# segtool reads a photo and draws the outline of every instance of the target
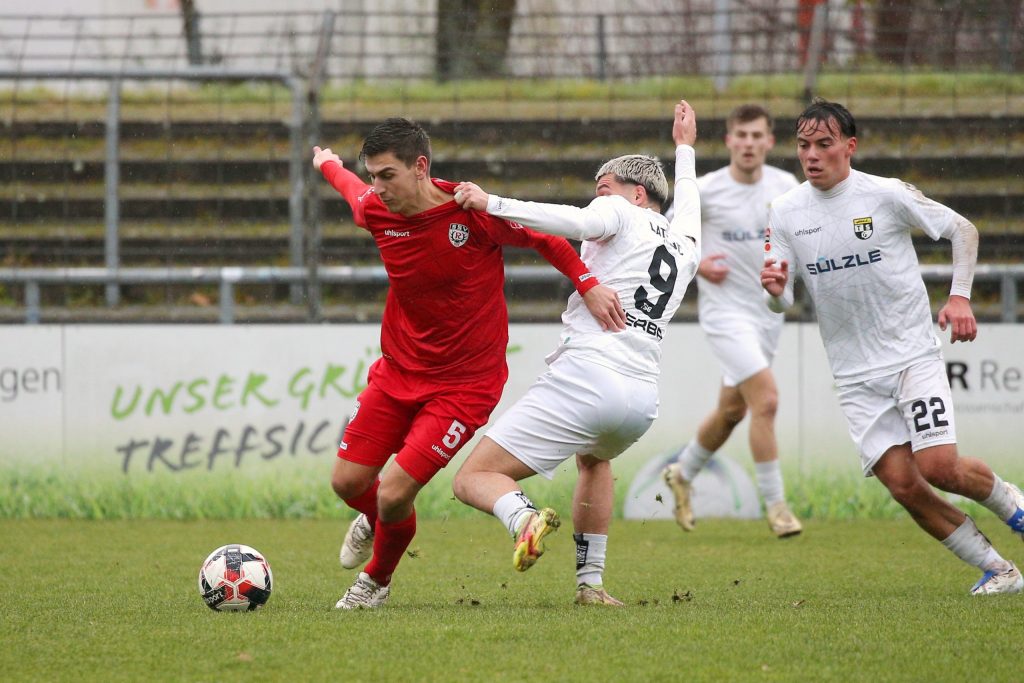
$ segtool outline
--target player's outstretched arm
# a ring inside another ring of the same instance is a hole
[[[693,240],[699,257],[701,245],[701,219],[699,190],[696,181],[695,152],[692,146],[696,139],[696,113],[684,99],[674,106],[674,114],[672,131],[673,139],[676,143],[673,214],[671,221],[672,230]]]
[[[525,207],[532,217],[541,216],[540,224],[553,219],[544,212],[545,207],[556,208],[560,206],[510,200],[487,194],[477,184],[464,182],[455,186],[454,199],[463,209],[480,211],[517,223],[520,229],[512,231],[516,236],[513,242],[521,246],[532,247],[571,281],[590,312],[604,330],[618,331],[625,328],[625,313],[617,294],[613,289],[600,284],[567,241],[558,237],[567,236],[566,231],[556,230],[547,231],[538,225],[537,231],[523,229],[523,224],[530,224],[533,228],[533,221],[521,220],[513,207]],[[497,207],[499,203],[512,214],[508,215]],[[563,207],[578,212],[584,211],[575,207]]]
[[[342,195],[352,210],[354,222],[361,227],[366,227],[365,218],[363,212],[363,204],[357,199],[371,187],[365,183],[355,174],[345,168],[340,157],[329,148],[322,148],[314,145],[312,162],[315,169],[319,171],[331,186]]]
[[[566,205],[530,202],[488,194],[473,183],[463,182],[455,187],[455,201],[464,209],[484,211],[494,216],[513,221],[550,235],[580,240],[600,240],[611,236],[619,229],[621,221],[618,213],[613,209],[599,210],[591,206],[583,208]]]

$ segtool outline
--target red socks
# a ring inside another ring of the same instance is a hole
[[[407,519],[392,523],[388,523],[378,520],[375,529],[373,556],[363,571],[380,585],[388,585],[397,566],[403,554],[411,543],[416,531],[416,516],[415,510]]]
[[[404,520],[392,523],[386,523],[378,520],[377,496],[379,485],[379,479],[375,479],[374,483],[362,494],[344,501],[349,507],[365,514],[371,527],[375,532],[372,558],[363,570],[380,585],[389,585],[394,571],[416,532],[416,517],[415,512]]]
[[[343,501],[351,508],[366,515],[371,529],[375,528],[378,516],[377,501],[377,493],[379,488],[380,480],[376,478],[372,485],[364,492],[358,496]]]

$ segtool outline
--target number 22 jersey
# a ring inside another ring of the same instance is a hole
[[[918,360],[941,357],[941,345],[933,327],[929,300],[911,238],[911,228],[921,228],[931,239],[950,238],[963,218],[951,209],[923,196],[916,188],[897,179],[879,177],[852,170],[848,177],[828,191],[819,191],[806,182],[771,203],[766,256],[789,263],[790,276],[783,298],[792,302],[793,279],[799,273],[814,301],[821,335],[837,386],[844,386],[895,373]]]

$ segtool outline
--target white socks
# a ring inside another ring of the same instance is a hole
[[[503,495],[494,504],[493,513],[506,527],[514,540],[516,533],[523,517],[531,512],[536,511],[536,508],[532,502],[520,489]]]
[[[682,477],[691,483],[700,471],[715,453],[706,449],[698,443],[697,439],[695,438],[689,442],[680,455],[677,461],[681,468]]]
[[[576,572],[578,585],[584,583],[594,586],[602,586],[607,544],[607,534],[585,534],[574,533],[573,537],[576,544]],[[526,515],[536,511],[536,507],[522,491],[512,491],[501,496],[494,504],[493,513],[506,527],[513,539],[519,526]]]
[[[603,572],[605,564],[607,541],[607,535],[600,534],[574,533],[573,537],[576,544],[576,567],[577,585],[586,584],[593,586],[599,586],[603,584]]]
[[[757,489],[766,506],[784,501],[784,487],[778,459],[767,462],[754,462]]]
[[[984,571],[999,571],[1005,569],[1010,565],[993,547],[989,541],[978,529],[970,516],[967,516],[963,524],[959,527],[945,539],[940,542],[963,561]]]
[[[1017,506],[1013,496],[1009,488],[998,476],[993,473],[994,481],[994,485],[991,493],[987,498],[979,502],[985,507],[994,513],[1001,521],[1005,521],[1011,518],[1017,512]]]
[[[778,459],[769,462],[761,463],[755,462],[756,485],[762,499],[766,505],[784,501],[784,486]],[[691,483],[715,453],[704,448],[694,437],[684,448],[677,461],[680,466],[682,477]]]

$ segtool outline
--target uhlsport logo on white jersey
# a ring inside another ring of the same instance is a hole
[[[449,225],[449,239],[452,245],[457,248],[463,246],[468,241],[469,235],[469,229],[466,225],[455,223]]]
[[[853,226],[855,235],[862,240],[867,240],[873,235],[873,221],[872,217],[853,218]]]

